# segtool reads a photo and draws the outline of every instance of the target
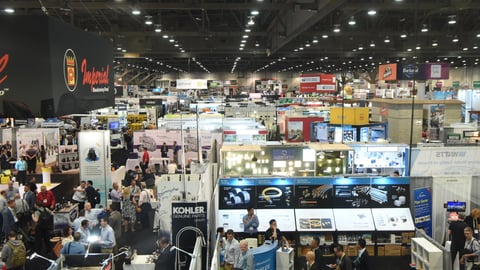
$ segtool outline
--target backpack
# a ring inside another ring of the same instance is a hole
[[[12,252],[12,254],[10,258],[7,263],[10,267],[14,268],[24,266],[26,261],[26,251],[25,247],[22,242],[20,245],[14,245],[10,242],[7,242],[7,245],[11,248]]]
[[[53,216],[48,210],[44,209],[42,210],[38,210],[40,211],[40,215],[39,217],[37,226],[41,229],[45,230],[49,230],[53,229]]]

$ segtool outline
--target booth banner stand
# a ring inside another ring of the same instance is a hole
[[[80,179],[86,181],[90,180],[93,181],[93,187],[98,188],[101,198],[101,205],[106,206],[108,195],[108,191],[112,185],[111,172],[110,165],[111,167],[110,150],[110,131],[83,131],[78,134],[79,142],[79,151],[80,173]]]
[[[422,228],[428,236],[432,237],[432,190],[428,187],[424,187],[413,190],[414,202],[413,208],[414,212],[414,220],[416,228]]]
[[[208,228],[207,223],[208,217],[207,202],[172,202],[172,241],[176,247],[178,247],[192,253],[194,248],[197,237],[201,236],[203,240],[208,239]],[[182,254],[177,254],[177,262],[181,262],[186,261],[186,267],[183,269],[188,269],[188,265],[190,259]],[[207,261],[206,252],[206,246],[202,252],[202,261]],[[202,264],[202,269],[205,270],[205,264]]]

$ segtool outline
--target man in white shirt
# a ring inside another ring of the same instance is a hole
[[[85,205],[85,217],[88,221],[89,219],[89,226],[90,230],[94,229],[98,224],[98,215],[104,210],[102,209],[92,208],[91,204],[88,202],[86,202]]]
[[[87,219],[83,219],[85,220],[82,220],[80,228],[76,231],[79,232],[81,236],[79,240],[79,242],[83,244],[86,247],[88,247],[89,243],[90,232],[89,227],[89,222]]]
[[[108,223],[108,219],[102,218],[100,222],[101,231],[100,236],[100,240],[97,242],[100,246],[101,253],[112,253],[116,243],[114,232],[112,228]]]
[[[75,191],[72,197],[73,202],[79,204],[79,210],[80,210],[84,209],[84,205],[87,198],[85,189],[86,185],[86,183],[85,181],[81,181],[79,186],[73,189]]]
[[[225,242],[225,254],[223,263],[224,270],[232,270],[235,266],[236,262],[237,262],[240,255],[240,246],[238,240],[235,239],[233,230],[229,229],[228,231],[227,229],[226,236],[227,240]]]

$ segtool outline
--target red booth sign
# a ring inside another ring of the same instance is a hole
[[[304,74],[306,75],[301,75],[300,80],[300,93],[326,92],[336,92],[336,78],[334,74]]]

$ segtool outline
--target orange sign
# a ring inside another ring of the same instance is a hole
[[[397,64],[395,63],[391,64],[389,64],[379,65],[379,72],[378,74],[379,78],[377,79],[382,80],[389,81],[396,80],[397,78]]]
[[[4,82],[7,78],[8,77],[7,75],[1,76],[2,72],[4,71],[7,66],[9,58],[9,56],[7,53],[0,58],[0,84]]]

